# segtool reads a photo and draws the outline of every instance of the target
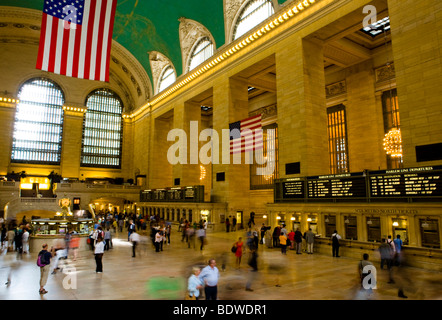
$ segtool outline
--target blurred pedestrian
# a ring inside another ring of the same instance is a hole
[[[236,260],[236,266],[238,269],[240,268],[241,260],[243,253],[243,246],[244,244],[242,240],[242,236],[241,238],[240,236],[237,242],[235,242],[234,246],[236,246],[236,250],[235,254]]]
[[[78,257],[78,253],[80,245],[80,238],[78,234],[73,234],[71,240],[70,244],[71,250],[73,253],[73,261],[76,261]]]
[[[387,270],[389,274],[389,279],[388,283],[394,283],[393,277],[392,274],[392,263],[394,255],[394,251],[389,243],[387,243],[386,239],[382,239],[381,243],[378,249],[380,253],[381,260],[380,264],[380,268],[383,269],[385,264],[387,266]]]
[[[248,291],[253,291],[252,287],[251,289],[252,283],[256,280],[258,269],[258,263],[257,259],[258,257],[257,248],[258,247],[254,248],[250,251],[250,256],[248,262],[248,264],[251,268],[250,272],[249,272],[245,290]]]
[[[166,231],[167,245],[170,245],[171,229],[171,225],[169,222],[166,227]]]
[[[24,229],[24,231],[22,237],[23,249],[23,253],[29,253],[29,233],[27,229]]]
[[[401,251],[403,246],[403,242],[400,235],[399,236],[398,234],[396,239],[394,239],[394,242],[396,250],[394,260],[394,265],[399,266],[400,266],[401,262]]]
[[[135,231],[130,235],[129,241],[130,240],[132,244],[132,257],[136,257],[136,250],[137,246],[140,242],[140,238],[139,234]]]
[[[160,252],[160,247],[162,243],[163,240],[162,239],[161,231],[158,230],[155,235],[154,246],[155,244],[155,250],[156,252]]]
[[[287,241],[287,237],[286,236],[282,231],[279,237],[279,241],[281,249],[281,253],[284,254],[286,254]]]
[[[108,251],[111,246],[112,242],[112,238],[111,233],[108,227],[104,233],[104,238],[105,250]]]
[[[315,234],[313,233],[311,228],[309,228],[305,235],[305,239],[307,244],[307,253],[309,254],[313,254],[313,249],[315,238]]]
[[[302,239],[303,239],[301,231],[300,232],[299,228],[297,229],[296,229],[294,237],[296,248],[296,254],[302,254]]]
[[[290,241],[289,247],[290,245],[290,250],[293,250],[295,245],[295,233],[292,229],[288,235],[287,235],[289,243]]]
[[[203,248],[205,240],[205,231],[203,226],[201,225],[197,231],[197,235],[196,235],[200,242],[200,250],[203,250]]]

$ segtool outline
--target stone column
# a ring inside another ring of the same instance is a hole
[[[440,103],[442,99],[442,76],[442,53],[441,49],[442,35],[437,30],[442,30],[442,2],[437,0],[388,0],[389,15],[391,23],[392,43],[397,86],[403,148],[404,167],[409,167],[441,164],[442,160],[427,162],[417,162],[415,148],[417,146],[442,142],[442,132],[441,128],[442,116]]]
[[[277,90],[279,146],[279,165],[281,178],[287,177],[285,167],[287,163],[300,162],[301,175],[304,176],[329,173],[329,162],[327,138],[327,128],[325,90],[325,82],[323,58],[323,45],[312,41],[293,38],[290,44],[276,53],[276,68]]]
[[[348,135],[348,141],[349,163],[351,172],[359,172],[365,169],[378,170],[385,162],[385,154],[379,146],[380,142],[382,146],[382,137],[379,136],[379,132],[383,132],[383,122],[378,116],[382,116],[382,109],[378,110],[374,93],[374,74],[371,60],[354,66],[350,67],[350,72],[347,78],[347,92],[348,102],[346,106],[346,119]]]
[[[4,101],[0,101],[0,144],[2,147],[2,151],[0,155],[0,174],[5,175],[10,171],[9,168],[10,164],[12,147],[12,143],[14,128],[16,104],[11,102]]]
[[[82,146],[82,139],[84,112],[71,111],[65,110],[64,112],[62,144],[61,165],[60,165],[62,177],[80,178],[80,169]]]
[[[245,163],[245,154],[241,154],[241,164],[234,164],[233,158],[230,154],[229,140],[226,141],[225,151],[224,153],[221,144],[223,140],[222,135],[222,129],[229,130],[229,124],[238,121],[248,118],[248,86],[247,82],[240,80],[228,78],[224,78],[214,84],[213,93],[213,128],[218,134],[220,142],[218,164],[216,164],[216,159],[214,159],[213,169],[213,192],[212,201],[217,202],[228,202],[227,217],[238,210],[243,212],[244,219],[243,224],[246,225],[249,214],[249,197],[250,181],[249,165]],[[216,181],[216,174],[220,172],[225,172],[225,181]]]

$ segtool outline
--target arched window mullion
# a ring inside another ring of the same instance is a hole
[[[88,109],[85,116],[83,128],[83,133],[82,156],[81,165],[88,167],[121,168],[121,153],[122,147],[121,143],[122,131],[122,126],[121,117],[123,108],[120,98],[110,90],[105,89],[101,89],[95,91],[88,96],[86,103]],[[118,122],[119,128],[113,125]]]
[[[158,86],[159,90],[157,91],[160,92],[167,88],[168,87],[173,83],[175,82],[176,78],[175,72],[172,66],[171,65],[167,65],[163,70],[161,74],[160,80]]]
[[[233,40],[237,39],[274,14],[274,9],[273,4],[271,0],[250,0],[243,9],[240,14],[235,24],[233,35]]]
[[[11,157],[11,162],[21,163],[44,164],[59,164],[61,159],[61,148],[62,136],[63,114],[64,95],[58,85],[47,79],[39,78],[29,80],[21,86],[18,96],[21,102],[17,105],[14,127],[12,152]]]

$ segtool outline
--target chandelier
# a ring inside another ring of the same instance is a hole
[[[385,135],[383,142],[384,149],[389,156],[393,157],[402,157],[402,142],[401,133],[400,129],[396,128],[393,128],[387,132]]]
[[[206,170],[204,166],[200,165],[200,181],[204,180],[206,176]]]

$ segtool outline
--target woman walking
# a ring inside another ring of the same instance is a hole
[[[240,267],[241,260],[243,253],[243,244],[244,244],[241,237],[239,237],[238,241],[235,243],[236,249],[235,255],[236,259],[236,263],[238,270]]]

